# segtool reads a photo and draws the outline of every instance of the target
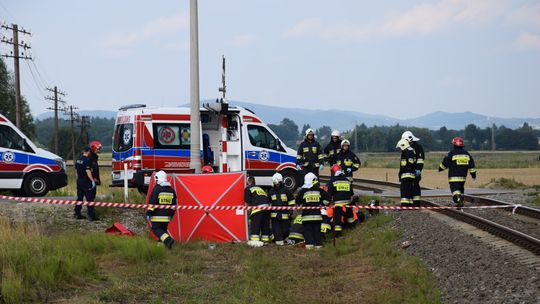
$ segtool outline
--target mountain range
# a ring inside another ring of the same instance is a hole
[[[339,110],[311,110],[296,108],[290,108],[273,106],[237,101],[229,101],[231,105],[236,105],[244,107],[253,111],[267,123],[275,124],[279,124],[283,118],[291,118],[301,129],[304,124],[308,124],[312,127],[317,128],[327,124],[334,129],[345,130],[350,129],[356,124],[386,126],[399,124],[404,126],[421,127],[436,130],[445,125],[448,129],[463,129],[467,125],[472,123],[479,127],[484,128],[495,124],[499,126],[503,125],[513,129],[520,127],[526,122],[536,129],[540,129],[540,118],[507,118],[491,117],[484,115],[471,112],[450,113],[439,111],[414,118],[408,119],[399,119],[388,116],[369,114],[360,112]],[[112,118],[116,117],[116,111],[98,110],[81,110],[79,115],[84,115],[96,117]],[[36,119],[41,120],[49,118],[53,116],[53,112],[47,112],[37,116]],[[213,101],[205,100],[200,103],[215,102]]]

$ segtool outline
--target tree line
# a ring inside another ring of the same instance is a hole
[[[540,135],[540,130],[533,129],[528,123],[524,123],[522,127],[514,129],[503,126],[481,128],[471,123],[460,130],[454,130],[443,127],[437,130],[430,130],[426,128],[408,127],[399,125],[391,126],[376,126],[368,127],[364,124],[356,125],[353,129],[342,133],[342,137],[349,140],[354,151],[361,152],[388,152],[395,151],[395,146],[404,131],[409,130],[418,137],[426,150],[439,151],[450,150],[452,138],[459,136],[463,138],[469,150],[492,150],[492,135],[494,135],[496,150],[536,150],[540,148],[538,143]],[[279,124],[269,124],[270,128],[290,147],[297,147],[299,141],[303,138],[305,130],[310,128],[309,124],[304,124],[301,129],[294,121],[285,117]],[[323,146],[329,141],[332,130],[330,126],[325,125],[314,130],[318,139]]]

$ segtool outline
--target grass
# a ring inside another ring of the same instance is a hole
[[[197,242],[178,244],[170,251],[158,246],[146,236],[118,237],[92,233],[80,234],[62,233],[47,237],[37,225],[14,224],[0,217],[1,303],[57,302],[76,303],[167,303],[172,302],[195,303],[377,303],[441,303],[434,278],[415,257],[411,257],[395,246],[401,234],[390,227],[391,217],[380,215],[370,219],[338,240],[335,248],[329,243],[320,251],[309,251],[296,247],[266,246],[262,248],[251,248],[243,244],[221,244],[210,250],[207,242]]]
[[[488,182],[487,184],[480,186],[485,188],[512,189],[521,189],[528,188],[526,187],[528,186],[521,182],[515,180],[515,178],[492,178],[489,183]]]
[[[88,280],[95,280],[102,279],[101,269],[98,265],[99,261],[122,262],[130,263],[133,267],[151,262],[161,262],[165,256],[165,250],[160,247],[156,247],[154,242],[144,238],[125,238],[92,233],[86,234],[64,234],[53,237],[44,235],[38,225],[18,224],[11,223],[4,218],[0,218],[0,247],[1,273],[0,302],[5,303],[38,302],[47,301],[58,296],[70,286],[83,284]]]

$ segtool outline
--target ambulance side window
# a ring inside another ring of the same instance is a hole
[[[18,134],[15,130],[10,127],[6,125],[0,125],[0,147],[22,151],[33,152],[32,149],[25,144],[25,139]]]
[[[117,124],[116,127],[113,138],[113,147],[114,151],[119,152],[123,152],[129,150],[133,145],[133,124]]]
[[[164,123],[154,123],[153,126],[154,144],[156,148],[165,149],[190,149],[191,139],[190,124]]]
[[[254,146],[258,147],[271,149],[278,150],[277,145],[277,140],[266,128],[262,126],[252,125],[248,125],[248,132],[250,143]]]

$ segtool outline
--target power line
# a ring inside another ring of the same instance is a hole
[[[49,87],[48,83],[45,78],[45,77],[42,76],[42,74],[38,68],[38,66],[36,64],[36,58],[34,57],[32,61],[31,59],[32,64],[33,64],[38,75],[38,76],[44,85],[45,87]]]
[[[62,111],[65,107],[65,101],[58,97],[58,95],[65,96],[65,93],[58,90],[59,89],[55,86],[53,89],[49,88],[45,88],[54,94],[51,98],[51,96],[46,96],[45,99],[50,100],[54,102],[54,106],[52,108],[50,107],[46,108],[54,111],[54,151],[57,155],[58,153],[58,110]]]
[[[25,61],[27,65],[33,80],[35,85],[38,89],[41,94],[41,96],[45,96],[43,89],[42,89],[38,83],[38,82],[34,74],[28,61]]]
[[[74,122],[79,120],[79,114],[74,111],[78,109],[78,107],[72,106],[73,105],[66,107],[64,110],[64,114],[69,116],[68,120],[71,122],[71,155],[72,153],[73,164],[75,164],[75,149],[74,128]]]

